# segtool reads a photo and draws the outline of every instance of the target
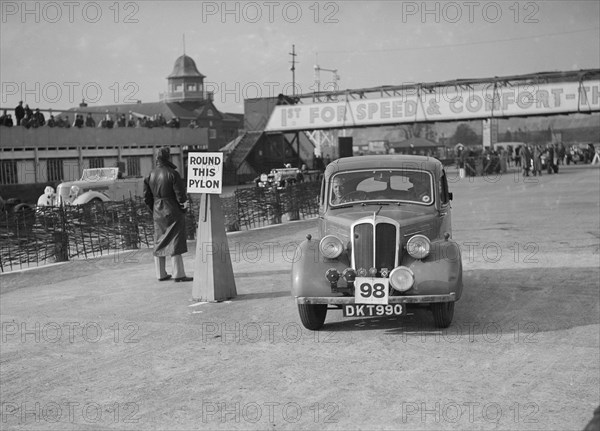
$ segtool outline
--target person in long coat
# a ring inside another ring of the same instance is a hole
[[[156,274],[159,281],[164,281],[173,278],[175,282],[192,281],[193,277],[186,277],[182,256],[187,251],[185,217],[185,209],[187,205],[187,198],[182,180],[174,165],[170,162],[170,151],[167,146],[159,149],[156,161],[156,166],[144,180],[144,201],[153,213],[154,227],[154,238],[155,244],[154,251]],[[171,256],[172,264],[172,275],[166,273],[166,256]]]
[[[529,146],[524,146],[520,151],[521,159],[521,163],[523,170],[523,176],[529,176],[529,172],[532,167],[532,158],[533,156],[531,150]]]
[[[542,170],[541,153],[540,148],[539,146],[535,146],[533,150],[533,175],[536,176],[541,176],[542,174]]]

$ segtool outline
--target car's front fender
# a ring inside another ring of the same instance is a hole
[[[323,256],[319,249],[319,239],[315,239],[311,238],[304,241],[297,247],[292,266],[292,295],[297,297],[300,296],[341,296],[341,293],[335,293],[331,291],[331,286],[325,275],[328,269],[335,268],[340,273],[351,265],[345,251],[338,259],[329,259]]]
[[[405,293],[408,295],[425,295],[446,294],[455,293],[457,301],[462,293],[463,284],[462,277],[462,264],[460,248],[458,244],[451,240],[446,240],[433,242],[431,245],[431,254],[422,260],[412,258],[408,253],[404,254],[402,261],[402,265],[411,269],[414,275],[415,283],[411,289]]]
[[[98,199],[104,202],[110,201],[110,198],[104,194],[97,191],[91,190],[82,194],[75,199],[72,203],[72,205],[81,205],[90,202],[95,199]]]

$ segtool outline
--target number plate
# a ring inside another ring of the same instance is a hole
[[[403,304],[389,304],[385,305],[379,304],[352,304],[343,306],[343,317],[360,317],[383,316],[394,316],[403,315],[405,312],[405,308]]]
[[[354,285],[355,287],[355,304],[388,304],[388,290],[389,280],[386,278],[356,277]]]

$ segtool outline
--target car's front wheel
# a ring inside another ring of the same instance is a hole
[[[298,308],[301,321],[306,328],[310,330],[317,330],[321,328],[324,324],[327,312],[327,304],[298,304]]]
[[[445,328],[449,327],[452,321],[454,313],[454,302],[445,302],[441,303],[433,303],[431,306],[435,324],[439,328]]]

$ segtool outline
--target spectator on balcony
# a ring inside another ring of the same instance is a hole
[[[25,106],[25,117],[26,121],[28,118],[30,121],[33,116],[33,112],[27,103]]]
[[[57,124],[54,115],[51,114],[47,123],[47,126],[51,128],[57,127]]]
[[[178,117],[174,117],[169,121],[168,126],[171,128],[180,128],[180,121]]]
[[[163,115],[160,112],[156,117],[155,122],[155,126],[158,127],[163,127],[167,126],[167,122]]]
[[[17,107],[15,109],[15,116],[18,127],[21,123],[23,119],[25,116],[25,111],[23,107],[23,101],[19,101],[19,103]]]
[[[84,126],[84,122],[83,115],[79,114],[76,114],[75,121],[74,119],[73,127],[81,128]]]
[[[11,127],[14,125],[13,121],[12,116],[11,114],[7,114],[7,116],[4,120],[4,124],[2,124],[6,127]]]
[[[0,126],[4,126],[7,118],[8,118],[7,110],[4,110],[2,116],[0,116]]]
[[[85,122],[85,126],[88,127],[96,127],[96,123],[94,119],[91,114],[92,113],[88,113]]]
[[[132,112],[130,110],[129,115],[129,117],[127,123],[127,127],[136,127],[136,119]]]
[[[64,128],[70,128],[71,126],[68,115],[65,115],[65,118],[61,118],[63,117],[59,115],[60,116],[57,116],[56,124],[57,122],[57,127]]]
[[[99,125],[97,126],[100,128],[105,128],[112,129],[114,125],[114,121],[108,110],[106,110],[106,113],[104,119],[100,121]]]
[[[21,121],[21,125],[27,128],[28,128],[32,127],[33,123],[33,111],[28,107],[30,106],[26,105],[25,106],[24,110],[25,114]]]
[[[118,117],[117,122],[117,127],[122,128],[123,128],[127,126],[127,120],[125,114],[122,114]]]
[[[44,126],[46,122],[43,113],[40,112],[39,108],[36,108],[35,112],[31,115],[30,119],[28,122],[30,127],[36,128]]]
[[[192,129],[195,129],[199,127],[195,119],[193,120],[189,123],[188,127]]]

